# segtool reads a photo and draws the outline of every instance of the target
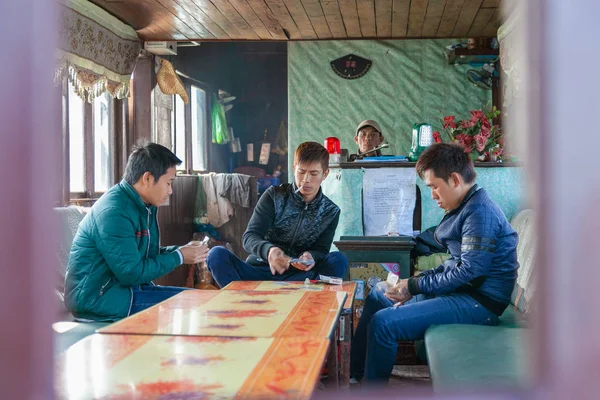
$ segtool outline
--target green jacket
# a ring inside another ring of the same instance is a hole
[[[112,321],[129,315],[133,298],[132,286],[147,284],[169,272],[182,263],[182,257],[176,246],[159,247],[160,238],[156,207],[145,205],[139,195],[132,186],[124,180],[110,189],[96,202],[80,224],[71,248],[65,280],[65,304],[75,317],[103,321]]]

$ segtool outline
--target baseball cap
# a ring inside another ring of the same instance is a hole
[[[358,126],[355,133],[355,136],[358,135],[359,131],[365,127],[366,127],[370,126],[374,128],[380,133],[382,133],[381,127],[380,126],[376,121],[372,120],[366,120],[362,122],[358,125]]]

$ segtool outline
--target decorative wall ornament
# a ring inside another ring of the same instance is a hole
[[[134,29],[120,21],[102,9],[86,0],[59,0],[60,25],[59,32],[59,44],[55,52],[58,63],[55,72],[55,83],[59,85],[66,74],[80,97],[90,103],[98,96],[107,91],[114,97],[119,99],[127,97],[129,93],[129,82],[141,48],[141,44]]]
[[[369,70],[372,64],[372,61],[353,54],[350,54],[332,61],[330,64],[334,72],[339,76],[345,79],[356,79],[365,75]]]

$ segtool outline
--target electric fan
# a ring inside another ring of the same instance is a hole
[[[475,85],[481,88],[488,90],[492,88],[492,77],[494,73],[495,69],[494,64],[488,64],[484,64],[480,70],[471,69],[466,72],[466,76],[469,81]]]

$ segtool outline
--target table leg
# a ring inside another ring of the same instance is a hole
[[[339,321],[333,336],[331,338],[331,343],[327,359],[328,371],[328,381],[332,389],[338,390],[339,386],[338,373],[339,375],[338,349],[338,337]]]
[[[349,390],[350,372],[350,351],[352,331],[352,309],[349,314],[343,314],[340,316],[339,329],[339,347],[340,359],[339,382],[339,388],[342,390]]]

